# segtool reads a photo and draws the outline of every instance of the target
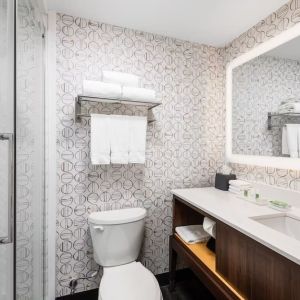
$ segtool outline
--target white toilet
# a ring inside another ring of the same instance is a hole
[[[144,232],[144,226],[146,214],[146,210],[141,208],[131,208],[118,210],[98,212],[91,213],[89,217],[89,221],[94,251],[94,258],[97,263],[105,268],[103,274],[99,289],[99,300],[163,300],[159,285],[154,275],[140,263],[136,262],[142,243]]]

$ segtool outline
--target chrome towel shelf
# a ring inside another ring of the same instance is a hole
[[[268,130],[270,130],[275,127],[282,127],[280,126],[276,126],[272,125],[272,118],[275,117],[300,117],[300,113],[284,113],[272,112],[268,112],[268,121],[267,125]]]
[[[78,95],[75,99],[75,122],[77,123],[81,122],[81,118],[84,117],[90,117],[90,114],[83,114],[82,111],[82,102],[85,101],[93,102],[97,103],[101,103],[122,104],[129,105],[142,106],[146,106],[148,109],[148,123],[151,123],[155,121],[153,114],[151,110],[155,107],[156,107],[162,104],[158,102],[151,102],[135,101],[116,99],[112,99],[93,97],[81,95]]]

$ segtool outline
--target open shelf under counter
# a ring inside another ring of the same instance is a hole
[[[213,280],[215,284],[219,286],[218,288],[222,289],[222,298],[225,293],[229,296],[225,299],[246,299],[219,274],[216,270],[216,254],[210,250],[206,247],[206,243],[188,244],[181,239],[177,233],[174,233],[172,243],[176,248],[181,247],[187,252],[188,252],[191,257],[192,255],[197,262],[198,259],[198,265],[199,269],[203,272],[210,278],[214,278]],[[191,267],[191,269],[195,268],[196,267]],[[202,280],[204,278],[199,278]]]

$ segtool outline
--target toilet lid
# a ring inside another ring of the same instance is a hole
[[[101,298],[99,299],[106,300],[161,300],[162,298],[160,289],[157,281],[154,275],[148,270],[139,262],[133,262],[125,265],[114,267],[105,268],[103,276],[101,281],[99,290]]]

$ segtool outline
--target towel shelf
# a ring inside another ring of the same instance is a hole
[[[151,110],[155,107],[161,105],[161,103],[157,102],[151,102],[135,101],[116,99],[112,99],[93,97],[81,95],[78,95],[75,99],[75,119],[76,123],[81,122],[81,118],[84,117],[90,117],[90,114],[83,114],[82,111],[82,102],[84,101],[100,103],[122,104],[128,105],[145,106],[148,108],[148,123],[151,123],[155,121],[155,119]]]
[[[268,121],[267,125],[268,130],[272,130],[270,129],[277,127],[283,127],[281,126],[276,126],[272,125],[272,118],[275,117],[300,117],[300,113],[284,113],[272,112],[268,112]]]

